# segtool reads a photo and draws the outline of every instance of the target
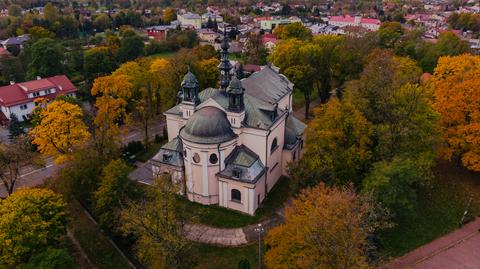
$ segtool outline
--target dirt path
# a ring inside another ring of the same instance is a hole
[[[72,243],[77,250],[80,255],[80,257],[87,265],[88,263],[88,268],[96,269],[96,268],[92,263],[86,254],[83,250],[81,246],[74,236],[70,229],[67,229],[67,235],[70,239]]]

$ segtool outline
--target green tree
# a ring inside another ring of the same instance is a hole
[[[55,34],[52,32],[40,26],[34,26],[29,29],[28,32],[30,34],[31,38],[31,40],[35,41],[44,38],[48,38],[53,39],[55,38]]]
[[[25,131],[17,116],[15,115],[17,114],[10,114],[9,131],[9,138],[12,139],[24,134],[25,134]]]
[[[84,59],[84,69],[86,78],[90,81],[98,77],[106,75],[114,70],[116,66],[115,55],[111,48],[107,47],[96,47],[89,50],[85,52]]]
[[[129,166],[123,161],[119,159],[112,161],[102,169],[102,175],[100,179],[100,183],[98,188],[93,194],[95,202],[95,212],[99,219],[99,222],[101,226],[111,231],[116,227],[118,227],[119,221],[119,214],[122,207],[126,205],[126,201],[129,197],[133,189],[132,181],[129,179],[128,175],[131,170]]]
[[[96,27],[97,32],[102,32],[111,27],[112,23],[111,19],[110,18],[107,14],[103,13],[95,17],[95,18],[93,22],[94,27]]]
[[[190,244],[185,237],[185,210],[177,197],[177,189],[172,183],[170,178],[165,176],[157,179],[153,187],[147,191],[147,196],[140,201],[136,201],[129,203],[128,207],[122,211],[121,216],[122,228],[125,233],[132,233],[138,237],[136,248],[138,257],[150,267],[155,268],[190,268],[188,253],[188,249]]]
[[[324,103],[329,96],[333,81],[338,77],[340,68],[339,65],[340,61],[339,56],[339,51],[342,38],[337,36],[322,35],[314,38],[313,43],[315,47],[313,50],[316,54],[312,54],[310,59],[312,68],[313,66],[316,70],[316,84],[318,95]]]
[[[293,38],[300,40],[308,40],[312,38],[312,34],[310,30],[304,26],[301,22],[296,22],[294,23],[293,23],[282,26],[277,27],[274,31],[274,33],[278,35],[280,39],[284,39],[284,40],[288,39]]]
[[[48,247],[58,243],[62,236],[66,235],[67,215],[66,205],[61,196],[48,189],[33,188],[31,189],[21,189],[17,191],[4,200],[0,202],[0,244],[0,266],[8,268],[17,266],[21,263],[27,261],[32,254],[41,253]]]
[[[57,8],[51,3],[47,3],[44,7],[44,18],[52,24],[57,20],[59,16]]]
[[[143,40],[140,36],[136,35],[137,34],[125,37],[121,40],[121,44],[118,52],[118,56],[119,62],[124,62],[134,60],[144,54],[144,44]]]
[[[416,193],[417,189],[415,185],[417,182],[421,181],[421,172],[412,160],[398,157],[394,157],[391,161],[381,161],[374,164],[372,169],[365,179],[363,186],[363,192],[369,193],[378,201],[383,205],[391,210],[391,212],[399,214],[404,214],[412,211],[415,205],[417,196]]]
[[[18,57],[10,56],[6,55],[8,56],[4,56],[0,57],[0,83],[5,84],[10,84],[10,82],[19,82],[24,81],[25,72],[21,61]]]
[[[399,22],[383,22],[378,31],[378,33],[380,40],[380,46],[383,48],[394,48],[397,42],[399,41],[402,36],[404,32],[404,30],[402,26]]]
[[[66,249],[60,249],[48,248],[47,250],[34,256],[30,258],[28,262],[20,267],[22,269],[76,269],[77,265]]]
[[[364,174],[368,167],[372,154],[371,150],[372,142],[370,139],[373,129],[371,125],[359,111],[350,103],[346,101],[340,101],[334,97],[319,108],[314,110],[315,115],[307,130],[307,137],[305,154],[303,158],[290,166],[290,172],[296,189],[300,189],[307,186],[311,186],[317,183],[321,180],[330,184],[341,185],[347,185],[352,182],[359,184],[363,178]]]
[[[27,66],[27,79],[33,79],[37,76],[48,77],[60,74],[64,74],[65,70],[63,62],[64,58],[64,49],[62,45],[54,40],[49,38],[42,38],[36,42],[31,45],[30,51],[29,55],[31,60]]]

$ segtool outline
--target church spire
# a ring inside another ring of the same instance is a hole
[[[230,83],[230,72],[232,68],[232,66],[228,58],[228,54],[229,54],[228,50],[230,46],[229,45],[227,34],[226,26],[224,26],[224,37],[221,46],[222,51],[221,52],[221,59],[220,63],[218,67],[220,71],[220,82],[221,90],[225,92]]]

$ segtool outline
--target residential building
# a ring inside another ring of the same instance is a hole
[[[259,18],[255,18],[255,20],[254,20],[259,26],[262,30],[269,31],[271,32],[275,27],[282,25],[284,25],[297,22],[301,22],[301,19],[297,17],[284,18],[276,17],[261,17]]]
[[[207,24],[209,20],[213,22],[216,21],[217,23],[219,22],[223,22],[223,17],[216,13],[211,12],[207,12],[207,13],[202,14],[201,19],[203,24]]]
[[[220,80],[220,89],[208,88],[201,91],[198,81],[193,73],[188,72],[183,79],[176,106],[165,112],[168,132],[168,141],[151,160],[154,177],[164,174],[170,174],[174,183],[178,184],[183,193],[192,201],[207,205],[217,205],[253,215],[268,193],[279,180],[284,180],[281,175],[287,175],[287,164],[301,157],[303,150],[305,124],[293,116],[292,105],[293,84],[274,66],[265,66],[259,71],[241,80],[237,79],[228,58],[229,43],[225,37],[221,47]]]
[[[148,27],[146,28],[147,36],[151,39],[160,40],[164,40],[167,38],[168,32],[169,30],[176,29],[177,25],[173,24],[169,25],[160,25]]]
[[[338,27],[355,26],[364,28],[368,30],[375,31],[379,29],[381,23],[380,20],[376,19],[368,18],[364,18],[360,16],[355,16],[355,17],[347,15],[345,16],[330,16],[328,21],[329,25],[338,26]]]
[[[201,29],[202,27],[202,17],[199,15],[195,13],[188,12],[184,14],[177,14],[177,18],[181,25],[184,26],[190,26],[195,29]]]
[[[206,42],[210,44],[214,44],[216,39],[219,37],[217,33],[211,29],[207,29],[201,29],[197,30],[197,33],[200,41],[202,41]]]
[[[269,33],[262,35],[262,43],[265,48],[270,52],[274,49],[276,45],[279,41],[278,37],[274,34],[267,34]]]
[[[57,96],[64,95],[75,97],[76,95],[77,89],[65,75],[60,75],[43,79],[39,77],[35,80],[19,83],[11,82],[11,85],[0,87],[0,114],[1,112],[0,118],[9,119],[11,114],[15,114],[20,121],[24,121],[29,119],[32,112],[36,105],[35,103],[35,99],[40,98],[46,98],[50,100],[56,98]]]

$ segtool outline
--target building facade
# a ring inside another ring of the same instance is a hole
[[[36,80],[26,82],[18,83],[11,82],[11,85],[0,87],[0,114],[0,118],[6,120],[10,119],[11,114],[15,114],[20,121],[25,121],[29,119],[32,112],[36,105],[34,99],[41,98],[53,99],[61,95],[65,95],[75,97],[77,89],[65,75],[51,77],[42,79],[38,77]]]
[[[347,15],[345,16],[330,16],[328,21],[329,25],[331,25],[341,27],[353,26],[356,27],[361,27],[371,31],[377,31],[379,28],[381,23],[380,20],[376,19],[368,18],[364,18],[360,16],[355,16],[355,17]]]
[[[178,105],[165,112],[169,142],[161,148],[151,161],[154,175],[170,174],[173,181],[179,185],[189,200],[208,205],[218,205],[253,215],[267,194],[282,177],[287,174],[286,164],[301,157],[303,150],[305,124],[294,117],[292,111],[292,98],[293,84],[273,66],[265,66],[247,78],[240,80],[235,77],[228,55],[229,44],[226,37],[222,45],[222,58],[219,66],[220,74],[220,89],[208,88],[200,91],[198,80],[190,71],[186,74],[181,85],[182,89],[178,96]]]

